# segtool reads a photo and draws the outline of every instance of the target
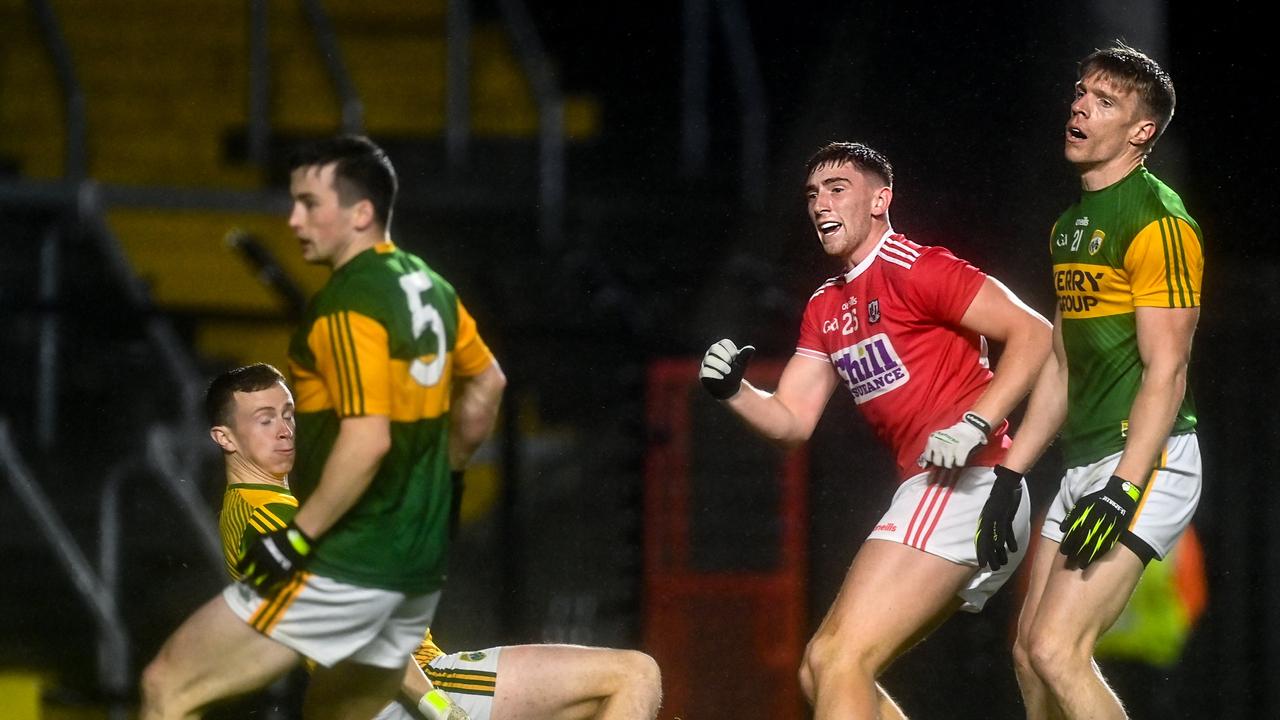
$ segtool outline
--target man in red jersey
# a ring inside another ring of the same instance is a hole
[[[703,385],[758,433],[781,446],[793,446],[808,440],[836,386],[844,384],[879,437],[895,454],[901,483],[889,508],[856,555],[836,600],[807,648],[799,678],[819,720],[906,717],[876,680],[897,657],[960,608],[975,613],[1012,573],[1022,555],[1018,550],[998,572],[979,568],[973,540],[977,521],[1008,444],[1006,416],[1025,396],[1050,351],[1050,325],[999,283],[941,247],[920,246],[892,230],[888,213],[893,195],[891,166],[882,154],[860,143],[832,143],[809,160],[806,188],[809,215],[824,251],[841,264],[841,274],[823,283],[808,301],[795,354],[784,369],[775,393],[762,392],[741,379],[752,350],[721,339],[706,352],[700,374]],[[1022,495],[1013,527],[1023,549],[1029,531],[1028,502]],[[1005,350],[994,374],[986,360],[986,337],[1002,342]]]

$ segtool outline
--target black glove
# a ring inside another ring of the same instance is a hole
[[[449,539],[455,539],[460,525],[460,517],[462,501],[465,487],[465,470],[455,470],[451,472],[452,491],[450,508],[448,521],[449,525]]]
[[[699,375],[702,384],[711,395],[719,400],[729,399],[739,391],[744,373],[751,357],[755,350],[754,346],[747,345],[739,349],[730,339],[722,339],[711,346],[704,355]]]
[[[246,582],[262,596],[267,597],[304,567],[312,549],[313,541],[291,521],[286,527],[254,538],[245,549],[236,566],[237,572],[241,574]]]
[[[1131,521],[1142,494],[1141,488],[1113,474],[1103,489],[1083,496],[1072,509],[1059,526],[1064,535],[1060,547],[1060,552],[1076,562],[1080,568],[1085,568],[1093,561],[1110,551]]]
[[[994,468],[995,479],[988,498],[980,514],[975,540],[976,552],[979,566],[988,565],[994,571],[1008,563],[1008,552],[1018,552],[1018,546],[1013,527],[1013,523],[1021,502],[1023,474],[997,464]]]

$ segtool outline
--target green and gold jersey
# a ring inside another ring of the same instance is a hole
[[[391,447],[366,493],[317,543],[309,569],[342,582],[415,594],[435,591],[443,585],[451,492],[448,457],[450,387],[455,376],[474,376],[489,367],[493,358],[451,286],[418,258],[387,241],[361,253],[337,270],[312,300],[288,350],[297,404],[297,461],[289,482],[303,504],[316,488],[344,417],[380,415],[391,419]]]
[[[1129,412],[1140,385],[1144,368],[1137,343],[1135,307],[1188,308],[1200,306],[1204,258],[1201,232],[1176,193],[1141,166],[1121,181],[1101,190],[1084,192],[1081,200],[1060,216],[1050,237],[1055,287],[1062,320],[1061,331],[1068,363],[1068,411],[1061,437],[1065,464],[1069,467],[1087,464],[1123,449],[1127,433]],[[1192,431],[1197,421],[1190,391],[1186,392],[1173,426],[1173,435]]]
[[[222,507],[219,517],[219,527],[228,574],[235,581],[243,578],[235,569],[235,565],[245,546],[254,537],[285,527],[293,518],[298,508],[297,500],[286,487],[264,483],[260,484],[241,483],[228,485],[224,495]],[[434,642],[429,628],[419,646],[412,655],[423,669],[434,659],[445,654]]]
[[[227,486],[219,516],[219,528],[227,572],[235,580],[242,579],[235,567],[247,543],[255,537],[283,528],[292,520],[298,509],[298,502],[286,487],[265,483],[235,483]]]

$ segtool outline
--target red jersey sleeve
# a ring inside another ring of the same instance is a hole
[[[821,310],[821,298],[828,285],[824,285],[810,298],[802,318],[799,337],[797,342],[796,353],[817,359],[829,361],[829,357],[825,349],[823,340]]]
[[[985,281],[986,275],[976,267],[956,257],[947,249],[940,247],[931,247],[922,252],[911,271],[913,281],[910,285],[909,297],[922,317],[932,318],[957,326]]]

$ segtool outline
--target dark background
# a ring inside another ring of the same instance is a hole
[[[1207,260],[1203,311],[1191,369],[1205,463],[1205,488],[1195,521],[1205,543],[1211,600],[1178,668],[1155,673],[1148,691],[1174,697],[1175,717],[1271,717],[1280,715],[1280,621],[1275,618],[1280,547],[1272,454],[1277,445],[1275,282],[1280,273],[1274,230],[1274,45],[1267,27],[1247,4],[971,4],[943,9],[910,3],[745,4],[769,112],[763,205],[746,202],[737,94],[719,26],[711,35],[710,154],[706,172],[691,176],[680,166],[681,3],[543,3],[530,8],[567,91],[596,96],[604,112],[600,137],[570,149],[568,233],[553,246],[536,234],[528,147],[489,153],[473,187],[482,207],[448,208],[430,195],[443,180],[428,162],[438,144],[380,137],[401,167],[404,190],[395,236],[456,283],[512,382],[507,408],[528,404],[554,432],[514,453],[506,443],[491,449],[511,462],[503,510],[466,528],[437,627],[446,648],[553,639],[637,647],[644,628],[641,485],[648,435],[643,420],[645,367],[658,357],[695,356],[720,336],[755,343],[764,355],[789,356],[805,298],[830,273],[805,218],[802,190],[804,160],[827,140],[860,140],[883,150],[896,167],[893,226],[919,243],[945,245],[997,277],[1048,317],[1053,311],[1046,240],[1052,221],[1076,197],[1077,179],[1060,154],[1076,59],[1118,37],[1149,51],[1174,76],[1178,111],[1148,166],[1179,192],[1204,232]],[[86,543],[92,543],[91,511],[73,501],[97,493],[93,468],[134,449],[127,429],[150,415],[170,413],[165,388],[150,387],[136,314],[103,310],[62,309],[116,333],[88,348],[69,343],[68,446],[34,459],[41,479]],[[51,669],[65,695],[94,703],[90,619],[10,495],[1,494],[6,579],[0,662]],[[812,447],[809,608],[815,627],[890,490],[891,466],[842,396],[833,401]],[[925,717],[1019,717],[1020,711],[1007,648],[1016,599],[1006,590],[979,617],[960,617],[896,666],[885,681],[909,713]],[[141,487],[129,499],[150,527],[127,541],[138,560],[126,570],[137,664],[144,662],[185,613],[216,590],[220,581],[196,560],[180,518]],[[36,312],[30,298],[35,246],[18,230],[5,238],[5,407],[21,445],[30,446],[28,377]],[[713,406],[700,427],[708,444],[731,445],[739,429]],[[1041,506],[1052,496],[1059,470],[1050,454],[1033,475],[1033,499]],[[67,261],[65,272],[94,293],[96,260],[88,253]],[[121,368],[93,362],[102,349],[117,352]],[[515,422],[503,426],[503,444],[522,432]]]

